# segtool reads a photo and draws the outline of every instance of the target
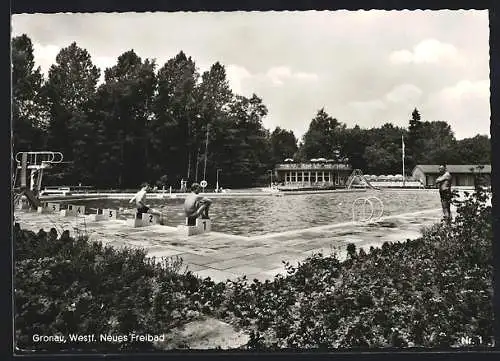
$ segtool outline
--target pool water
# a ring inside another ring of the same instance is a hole
[[[266,196],[254,197],[214,198],[210,211],[210,216],[212,220],[212,230],[232,234],[249,236],[300,229],[329,224],[353,221],[353,203],[356,198],[375,196],[383,202],[384,211],[383,216],[395,215],[439,208],[440,204],[439,195],[436,190],[389,190],[342,193],[288,195],[281,197]],[[166,224],[172,226],[184,224],[185,218],[183,211],[183,199],[168,199],[159,200],[148,199],[148,204],[154,209],[161,211],[166,217]],[[105,200],[82,200],[78,202],[88,208],[126,208],[125,213],[130,217],[134,211],[134,207],[126,200],[103,199]],[[377,202],[372,202],[377,215],[380,209]],[[362,206],[363,202],[358,202],[358,208]],[[369,208],[367,214],[371,213]]]

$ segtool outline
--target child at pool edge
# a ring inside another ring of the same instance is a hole
[[[164,224],[163,215],[162,213],[151,208],[145,204],[147,192],[151,190],[151,188],[147,182],[145,182],[141,185],[141,189],[130,199],[129,203],[133,203],[135,200],[137,213],[142,213],[140,214],[147,213],[152,214],[158,216],[160,224]]]
[[[209,219],[208,212],[211,204],[211,200],[205,197],[199,195],[200,190],[201,186],[197,183],[193,183],[191,186],[191,192],[186,198],[184,204],[184,210],[188,221],[187,224],[189,226],[194,226],[196,223],[196,219],[201,216],[202,219]]]

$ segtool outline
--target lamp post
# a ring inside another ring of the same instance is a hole
[[[223,171],[221,170],[223,169],[217,169],[217,173],[216,188],[216,193],[218,193],[219,187],[219,172]]]

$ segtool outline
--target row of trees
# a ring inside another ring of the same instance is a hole
[[[238,95],[230,89],[224,66],[217,62],[201,75],[193,59],[181,52],[158,68],[154,59],[142,59],[132,49],[119,56],[115,65],[104,70],[104,83],[98,84],[102,72],[93,63],[89,53],[73,43],[59,52],[45,79],[34,60],[33,45],[27,34],[12,39],[13,121],[13,151],[60,150],[70,162],[63,165],[54,183],[83,183],[103,187],[136,187],[142,181],[154,182],[160,179],[166,185],[178,185],[180,180],[199,181],[204,178],[214,185],[217,169],[222,169],[224,184],[234,187],[243,187],[265,182],[268,170],[289,156],[301,161],[317,157],[348,159],[354,167],[373,173],[393,173],[401,169],[401,134],[407,139],[408,169],[417,163],[454,162],[489,162],[489,138],[483,137],[456,141],[449,126],[443,122],[423,122],[415,109],[408,131],[388,124],[374,129],[349,128],[320,109],[310,124],[309,129],[299,144],[293,132],[277,127],[271,132],[262,125],[268,111],[261,98],[254,94],[250,97]]]
[[[402,136],[405,143],[405,167],[407,173],[413,169],[416,164],[489,164],[491,148],[489,137],[480,135],[474,137],[457,140],[449,124],[443,121],[423,121],[418,110],[414,109],[407,129],[387,123],[377,128],[363,129],[356,125],[352,128],[348,128],[345,124],[330,116],[322,108],[312,121],[300,144],[296,157],[301,160],[322,157],[326,154],[340,154],[340,158],[348,158],[351,165],[368,173],[377,174],[393,174],[402,172]]]

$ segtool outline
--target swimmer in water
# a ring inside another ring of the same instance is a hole
[[[211,203],[211,200],[205,197],[199,195],[201,187],[198,183],[193,183],[191,186],[191,192],[186,198],[184,204],[184,208],[185,214],[188,220],[188,225],[193,227],[196,223],[196,219],[201,216],[202,219],[210,219],[208,214]]]
[[[162,213],[151,208],[145,203],[147,194],[147,192],[151,190],[151,188],[148,183],[143,183],[141,189],[130,199],[129,203],[135,202],[136,206],[136,210],[138,214],[146,213],[155,215],[160,218],[160,224],[163,224],[163,215]]]

